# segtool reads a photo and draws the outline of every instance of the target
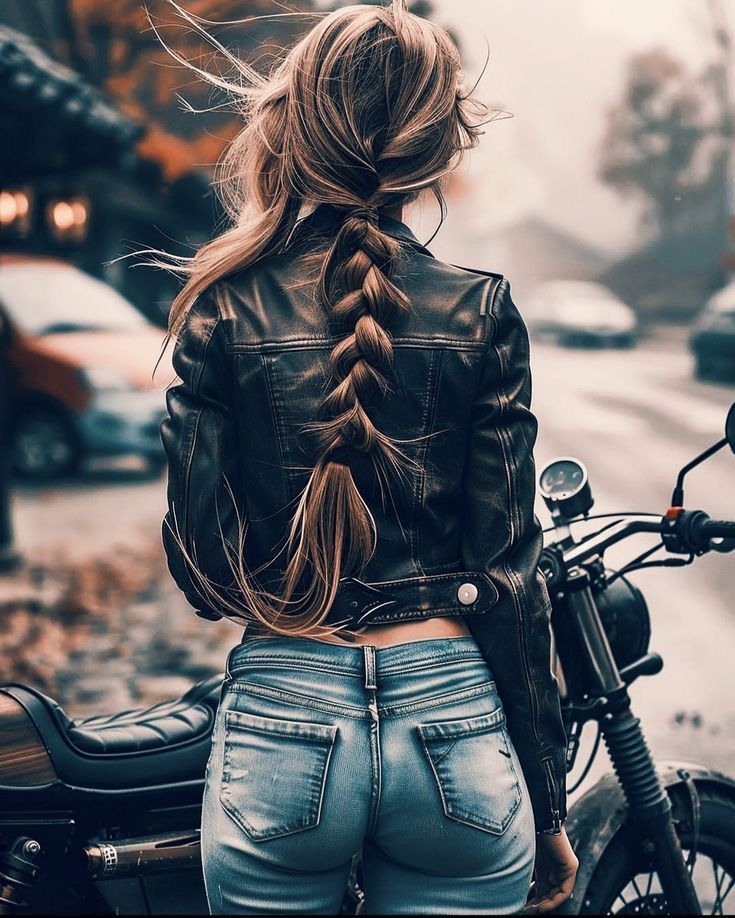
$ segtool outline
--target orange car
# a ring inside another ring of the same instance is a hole
[[[39,480],[71,473],[86,456],[139,454],[157,468],[164,461],[159,428],[165,412],[165,386],[173,380],[170,360],[162,360],[154,380],[151,376],[162,346],[163,332],[147,321],[125,298],[105,283],[86,274],[69,264],[55,259],[5,256],[0,259],[0,304],[10,321],[11,420],[10,429],[13,463],[18,474]]]

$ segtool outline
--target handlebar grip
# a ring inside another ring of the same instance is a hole
[[[703,534],[707,539],[720,538],[735,538],[735,522],[731,521],[708,520],[702,524],[702,530]]]
[[[735,540],[735,521],[712,520],[703,510],[694,511],[685,511],[675,516],[666,516],[664,523],[663,540],[669,550],[679,553],[690,552],[703,553],[716,548],[721,551],[730,551],[729,542]],[[720,545],[712,545],[712,539],[722,539],[726,541]]]

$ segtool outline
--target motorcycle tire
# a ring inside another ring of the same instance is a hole
[[[629,822],[623,825],[607,846],[590,879],[579,914],[608,915],[628,914],[649,915],[672,915],[650,858],[642,849],[633,824]],[[697,852],[692,871],[695,887],[704,915],[735,914],[735,798],[715,785],[697,784],[701,807]],[[684,854],[688,856],[692,843],[692,829],[687,798],[678,788],[675,794],[670,790],[678,834]]]

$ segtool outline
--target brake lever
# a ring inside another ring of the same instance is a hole
[[[727,553],[735,551],[735,538],[724,538],[720,539],[714,539],[710,541],[711,550],[720,553]]]

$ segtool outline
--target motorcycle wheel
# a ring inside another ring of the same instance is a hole
[[[632,825],[625,824],[606,848],[589,882],[579,914],[610,915],[634,914],[643,915],[671,915],[658,876],[634,835]],[[701,805],[700,828],[696,857],[692,872],[695,887],[704,915],[735,914],[735,801],[716,787],[698,784]],[[685,800],[678,798],[673,801],[675,818],[679,819],[677,830],[684,853],[688,855],[692,842],[691,826],[687,822]]]

